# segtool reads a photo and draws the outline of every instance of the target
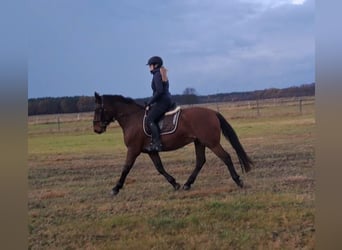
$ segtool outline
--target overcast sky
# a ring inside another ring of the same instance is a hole
[[[186,87],[194,87],[199,95],[295,86],[315,81],[315,73],[314,0],[175,0],[171,1],[107,0],[98,1],[86,0],[34,0],[29,2],[30,16],[28,20],[29,53],[28,98],[84,95],[91,96],[96,90],[101,94],[119,94],[135,98],[151,96],[150,82],[152,77],[146,65],[148,58],[155,55],[162,57],[169,72],[171,94],[181,94]]]

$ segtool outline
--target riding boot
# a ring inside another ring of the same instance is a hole
[[[162,150],[162,145],[160,139],[160,133],[158,125],[154,124],[156,123],[151,122],[149,125],[149,126],[151,133],[152,136],[150,145],[146,148],[147,151],[152,152],[158,152]]]

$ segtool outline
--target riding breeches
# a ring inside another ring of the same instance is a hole
[[[157,105],[153,105],[148,112],[146,119],[147,120],[147,124],[149,127],[151,131],[152,136],[152,140],[158,140],[160,137],[160,129],[158,125],[158,123],[159,121],[167,110],[168,109],[163,109],[163,107],[158,107]]]

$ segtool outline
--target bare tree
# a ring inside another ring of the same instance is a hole
[[[194,104],[198,103],[197,91],[194,89],[196,88],[188,87],[183,91],[183,103],[186,104]]]

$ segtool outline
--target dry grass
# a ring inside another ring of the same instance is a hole
[[[114,198],[108,194],[119,177],[126,150],[123,143],[121,129],[112,124],[105,135],[97,135],[92,132],[90,114],[88,119],[64,122],[58,131],[53,123],[41,124],[33,122],[29,124],[29,205],[29,249],[313,249],[315,245],[314,210],[314,147],[315,135],[314,102],[308,102],[299,114],[296,99],[292,105],[274,101],[262,107],[258,116],[252,106],[231,104],[220,104],[218,108],[234,127],[246,150],[255,163],[254,169],[246,175],[241,175],[246,185],[245,189],[239,189],[231,179],[225,166],[211,152],[207,151],[207,161],[191,190],[187,191],[174,191],[162,176],[158,174],[147,156],[141,155],[137,160],[121,192]],[[190,145],[179,150],[161,154],[165,167],[180,183],[184,183],[194,168],[194,147]],[[237,170],[241,172],[234,152],[228,143],[222,139],[223,146],[231,153]],[[218,109],[215,104],[209,108]]]

